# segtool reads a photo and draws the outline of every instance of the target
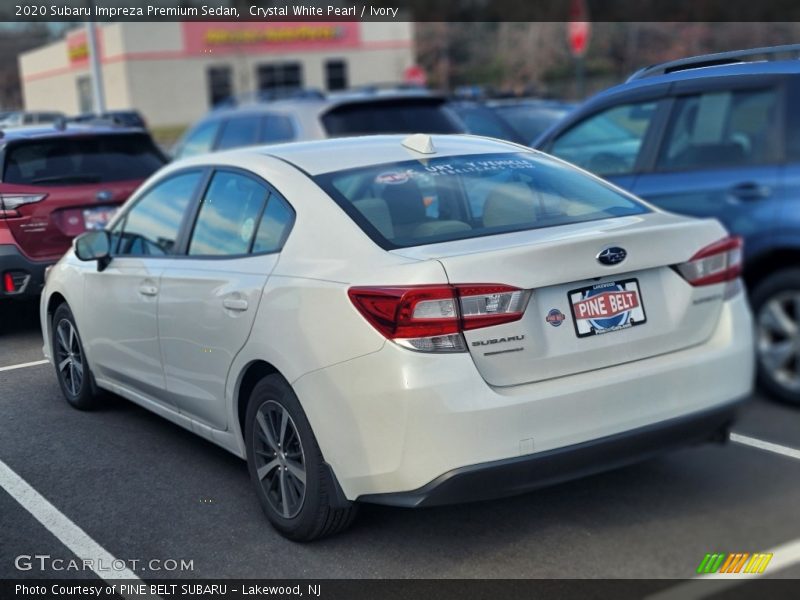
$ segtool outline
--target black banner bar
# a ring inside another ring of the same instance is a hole
[[[101,22],[122,21],[329,21],[501,22],[565,22],[570,20],[572,1],[566,0],[240,0],[3,0],[0,10],[0,20],[14,22],[84,21],[91,20]],[[800,4],[794,0],[592,0],[586,0],[589,20],[596,22],[783,22],[800,21]]]
[[[3,600],[48,599],[74,600],[88,598],[103,600],[155,600],[213,600],[254,599],[293,600],[299,598],[310,600],[512,600],[520,599],[555,600],[638,600],[651,597],[665,600],[685,597],[722,599],[769,598],[773,600],[793,599],[797,597],[797,582],[791,580],[747,579],[743,577],[740,581],[722,580],[556,580],[265,580],[154,580],[146,581],[69,579],[57,580],[0,580],[0,596]]]

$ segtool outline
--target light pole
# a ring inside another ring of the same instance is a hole
[[[85,23],[89,53],[90,73],[93,99],[93,110],[95,114],[99,115],[105,112],[105,100],[104,89],[95,23],[91,21]],[[94,9],[92,0],[87,0],[86,4],[94,14]]]

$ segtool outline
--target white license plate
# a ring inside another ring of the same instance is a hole
[[[93,207],[95,208],[83,209],[83,215],[85,228],[87,231],[104,229],[107,224],[113,217],[117,211],[117,207]]]
[[[579,338],[608,333],[644,324],[647,320],[637,279],[628,279],[622,281],[602,283],[570,291],[568,296],[576,332]]]

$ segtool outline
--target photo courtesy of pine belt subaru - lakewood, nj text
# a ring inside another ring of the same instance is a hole
[[[103,230],[86,232],[48,274],[40,308],[46,348],[67,401],[80,410],[95,406],[103,389],[120,394],[246,459],[259,501],[273,526],[290,539],[311,540],[346,528],[361,502],[413,507],[501,497],[639,460],[678,446],[724,438],[739,403],[751,393],[754,368],[752,321],[739,278],[741,246],[715,219],[699,220],[667,213],[563,161],[513,144],[476,136],[419,135],[349,138],[234,150],[177,161],[151,176]]]

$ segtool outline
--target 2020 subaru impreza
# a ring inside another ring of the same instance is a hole
[[[237,150],[179,161],[157,172],[126,204],[105,230],[84,234],[49,274],[40,308],[46,348],[67,401],[79,409],[93,407],[101,389],[116,392],[246,459],[259,500],[272,524],[290,539],[309,540],[340,530],[351,522],[358,502],[421,506],[502,496],[638,460],[677,446],[721,437],[751,387],[753,372],[752,325],[739,277],[741,246],[716,220],[697,220],[666,213],[558,159],[511,144],[476,137],[419,135],[354,138]]]

